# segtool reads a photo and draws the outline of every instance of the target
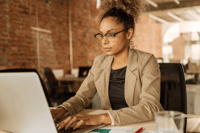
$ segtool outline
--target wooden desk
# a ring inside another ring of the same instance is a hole
[[[140,123],[128,125],[124,125],[120,127],[131,127],[133,127],[131,128],[136,130],[142,127],[146,129],[144,130],[155,130],[155,126],[154,121],[150,121],[148,122]],[[100,114],[108,112],[105,110],[100,110],[88,109],[85,109],[79,113],[86,114]],[[83,126],[82,129],[78,130],[72,133],[83,133],[83,132],[93,128],[95,127],[87,126]],[[1,130],[0,130],[0,133],[7,133],[9,132],[5,132]],[[111,125],[107,126],[108,127],[115,127],[113,126],[109,126]],[[130,133],[132,132],[128,132],[126,133]],[[119,127],[121,126],[117,126]]]
[[[67,83],[69,86],[69,90],[72,91],[76,92],[79,88],[82,82],[84,81],[85,77],[76,77],[68,76],[65,76],[57,78],[57,80],[59,83],[60,85],[63,81],[63,83]],[[78,82],[78,87],[75,88],[74,82]]]
[[[69,82],[82,81],[86,78],[84,77],[70,77],[64,76],[66,77],[60,77],[56,79],[60,82]]]
[[[148,121],[150,122],[146,122],[134,124],[129,125],[117,126],[118,127],[133,127],[131,128],[136,130],[142,127],[146,129],[144,130],[151,130],[151,131],[155,130],[155,125],[154,121]],[[85,109],[79,113],[86,114],[92,114],[90,115],[95,114],[93,115],[97,114],[101,114],[106,113],[108,112],[105,110],[100,110],[88,109]],[[80,130],[78,130],[75,132],[73,133],[81,133],[90,129],[93,129],[90,127]],[[108,127],[113,127],[115,126],[107,125],[109,126],[105,126]],[[134,133],[132,132],[126,132],[129,133]]]
[[[200,74],[200,70],[187,70],[185,71],[189,74]]]
[[[155,129],[155,122],[153,121],[147,121],[149,122],[138,123],[129,125],[117,126],[118,127],[132,127],[132,129],[136,130],[142,127],[146,129],[144,130],[154,131]],[[97,114],[100,114],[108,112],[105,110],[100,110],[88,109],[84,109],[84,110],[79,113],[86,114],[92,114],[90,115],[95,114],[93,115]],[[83,133],[83,132],[93,128],[94,127],[88,126],[86,126],[81,129],[74,132],[72,133]],[[199,118],[200,121],[200,116],[200,115],[186,115],[186,117],[191,118],[195,118],[195,119]],[[192,123],[192,121],[186,121],[191,123],[189,123],[191,127],[192,126],[196,125],[198,127],[200,124],[200,122],[198,123]],[[0,130],[0,133],[7,133],[9,132],[5,132],[1,130]],[[110,125],[109,125],[106,127],[115,127]],[[190,129],[190,127],[187,127],[187,129]],[[128,132],[126,133],[130,133],[132,132]]]

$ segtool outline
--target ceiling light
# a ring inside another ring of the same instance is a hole
[[[198,13],[200,13],[200,9],[196,9]]]
[[[170,23],[162,19],[151,14],[149,14],[149,18],[150,17],[160,22],[165,24],[169,24]]]
[[[180,4],[180,1],[178,0],[174,0],[176,4]]]
[[[150,0],[146,0],[148,3],[155,7],[158,7],[158,5],[152,1]]]
[[[194,18],[197,20],[200,20],[200,16],[197,14],[192,10],[188,10],[187,12]]]
[[[184,20],[178,17],[170,12],[167,12],[168,15],[176,20],[180,22],[184,22]]]

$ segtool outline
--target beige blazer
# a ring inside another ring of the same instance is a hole
[[[117,110],[112,110],[111,105],[109,99],[108,89],[109,85],[109,81],[111,69],[111,64],[113,60],[113,56],[101,55],[96,57],[94,61],[93,65],[88,75],[80,87],[75,96],[71,98],[67,101],[62,104],[66,109],[72,115],[77,113],[89,105],[94,95],[98,92],[101,100],[102,109],[108,110],[112,116],[114,120],[114,125],[130,124],[152,120],[154,119],[154,112],[161,111],[163,109],[160,103],[160,80],[161,78],[159,66],[155,57],[151,54],[147,53],[134,49],[129,49],[128,61],[125,79],[125,100],[129,107],[124,108]]]

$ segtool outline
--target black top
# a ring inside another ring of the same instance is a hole
[[[117,110],[121,108],[128,107],[128,106],[125,100],[124,89],[125,80],[126,68],[128,67],[124,67],[116,70],[111,70],[109,84],[109,97],[112,109],[115,110]]]

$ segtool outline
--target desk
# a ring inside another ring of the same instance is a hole
[[[147,121],[149,122],[138,123],[129,125],[117,126],[120,127],[133,127],[131,128],[136,130],[142,127],[146,129],[144,130],[148,130],[152,131],[155,130],[155,125],[154,121]],[[88,109],[85,109],[79,113],[86,114],[90,114],[92,115],[105,113],[108,111],[104,110],[100,110]],[[94,127],[86,126],[88,127],[84,127],[83,129],[78,130],[72,133],[83,133],[83,132],[93,128]],[[193,124],[191,120],[186,121],[190,123],[186,125],[192,126],[196,125],[198,127],[200,126],[200,122],[200,121],[198,121],[199,123],[196,123],[197,121],[193,121],[196,122],[194,123]],[[199,118],[198,120],[200,120],[200,116],[200,115],[186,115],[186,117],[191,118]],[[3,132],[5,131],[0,130],[0,133],[9,133],[7,132]],[[187,127],[187,129],[191,129],[193,127]],[[108,125],[110,126],[106,126],[109,127],[114,127],[112,126]],[[130,133],[132,132],[128,132],[126,133]]]
[[[200,70],[187,70],[186,72],[189,74],[194,74],[195,81],[198,82],[199,81],[198,76],[199,73],[200,75]]]
[[[200,74],[200,70],[187,70],[185,71],[189,74]]]
[[[146,122],[134,124],[129,125],[117,126],[118,127],[133,127],[131,128],[136,130],[142,127],[146,129],[144,130],[153,130],[151,131],[155,130],[155,125],[154,121],[148,121],[150,122]],[[107,113],[107,111],[105,110],[100,110],[88,109],[85,109],[79,113],[86,114],[92,114],[90,115],[100,114]],[[92,128],[90,127],[85,129],[79,130],[78,130],[75,132],[73,133],[81,133],[90,129]],[[110,125],[109,125],[106,127],[115,127]],[[131,133],[130,131],[129,133]]]
[[[56,79],[60,82],[72,82],[79,81],[79,82],[84,80],[86,78],[84,77],[72,77],[68,76],[70,77],[64,76],[66,77],[60,77]]]
[[[72,91],[76,92],[80,86],[82,82],[83,80],[84,82],[85,77],[76,77],[68,76],[65,76],[57,78],[57,80],[59,83],[60,85],[61,83],[62,82],[67,83],[69,86],[69,90]],[[75,88],[74,85],[72,89],[71,85],[74,84],[74,82],[78,82],[78,86],[76,90]]]
[[[146,129],[144,130],[155,130],[155,126],[154,121],[148,121],[150,122],[136,123],[138,124],[124,125],[120,127],[131,127],[133,128],[131,129],[136,129],[136,130],[142,127]],[[88,109],[85,109],[79,113],[86,114],[92,114],[90,115],[94,114],[92,115],[105,113],[108,111],[104,110],[100,110]],[[83,126],[83,129],[78,130],[72,133],[83,133],[83,132],[93,128],[94,127],[89,126],[85,126],[84,128]],[[7,133],[9,132],[5,132],[1,130],[0,130],[0,133]],[[110,126],[106,126],[109,127],[114,127],[112,126],[108,125]],[[128,132],[126,133],[130,133],[132,132]],[[117,126],[119,127],[121,126]]]

